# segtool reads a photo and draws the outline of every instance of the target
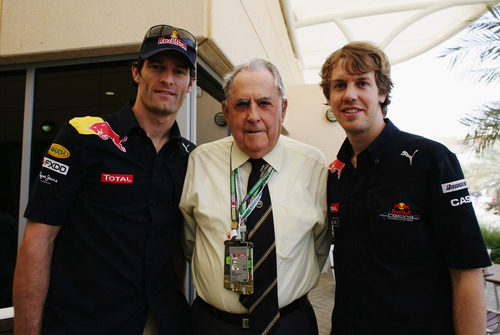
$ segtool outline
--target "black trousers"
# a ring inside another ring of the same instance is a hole
[[[194,335],[218,335],[222,334],[241,335],[256,335],[253,331],[249,329],[242,328],[241,323],[241,319],[235,314],[230,314],[216,309],[198,297],[193,301],[192,310]],[[305,296],[280,309],[280,313],[279,326],[274,329],[271,335],[318,335],[318,329],[317,322],[313,308],[306,296]]]

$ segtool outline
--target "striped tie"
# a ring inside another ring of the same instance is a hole
[[[267,184],[263,190],[261,198],[262,206],[259,203],[247,218],[248,241],[253,242],[254,250],[254,293],[249,295],[240,295],[240,301],[249,311],[249,319],[250,327],[260,334],[268,334],[272,333],[272,328],[276,326],[280,317],[278,299],[276,265],[276,254],[275,239],[272,210],[268,187]],[[248,191],[257,182],[261,174],[261,168],[266,162],[262,159],[250,159],[252,166],[252,170],[248,182]]]

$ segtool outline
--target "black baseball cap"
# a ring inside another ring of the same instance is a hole
[[[148,58],[160,52],[167,51],[175,51],[187,57],[192,67],[195,67],[196,59],[196,52],[197,46],[196,39],[188,30],[167,25],[155,25],[148,30],[143,40],[138,57],[143,60]]]

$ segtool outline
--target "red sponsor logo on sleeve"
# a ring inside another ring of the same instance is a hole
[[[118,134],[115,133],[110,126],[108,122],[96,122],[89,126],[88,129],[92,131],[102,139],[105,140],[111,139],[114,145],[119,148],[122,152],[126,152],[126,149],[123,147],[122,142],[128,141],[126,135],[125,137],[121,139]]]
[[[101,173],[101,182],[106,183],[118,183],[129,184],[133,184],[133,175],[125,174],[119,174]]]
[[[334,160],[329,166],[329,170],[334,174],[336,171],[338,174],[338,179],[340,179],[341,173],[345,165],[345,163],[344,163],[338,159]]]
[[[331,213],[335,213],[339,212],[339,203],[337,202],[335,203],[330,203],[330,211]]]

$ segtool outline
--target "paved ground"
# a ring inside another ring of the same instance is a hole
[[[498,293],[498,297],[500,297],[500,286],[498,285],[494,286],[496,285],[487,282],[485,286],[486,290],[486,298],[487,308],[495,310],[500,312],[500,301],[497,300],[497,296],[495,294],[495,289],[496,289]],[[493,273],[493,277],[492,275],[491,278],[499,279],[500,281],[500,265],[498,264],[493,264],[493,266],[486,269],[485,272],[489,272]]]
[[[323,273],[322,272],[318,286],[309,293],[309,298],[314,309],[317,317],[320,335],[329,335],[331,326],[331,313],[333,308],[334,292],[334,281],[332,272],[329,268],[329,263],[327,263]],[[500,303],[495,295],[495,289],[498,289],[498,295],[500,298],[500,285],[495,286],[491,283],[486,283],[485,288],[486,289],[487,307],[494,310],[500,311]],[[486,269],[486,272],[491,272],[494,274],[492,277],[500,280],[500,265],[495,264],[491,267]]]
[[[332,271],[329,268],[329,263],[327,263],[328,268],[322,273],[317,287],[310,292],[308,296],[314,309],[318,323],[319,335],[329,335],[331,327],[331,316],[334,300],[334,292],[335,288]]]

